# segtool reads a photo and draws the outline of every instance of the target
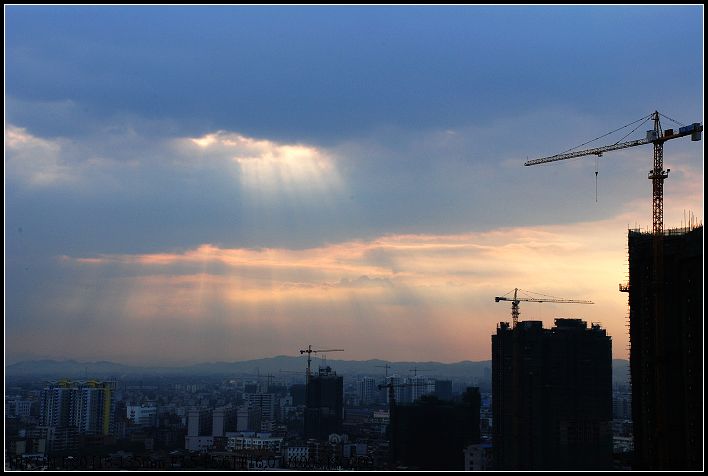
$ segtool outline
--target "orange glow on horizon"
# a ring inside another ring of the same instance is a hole
[[[626,295],[617,291],[617,284],[625,280],[627,266],[625,250],[626,235],[625,216],[608,221],[541,227],[519,227],[449,235],[386,235],[370,241],[353,241],[300,250],[281,248],[221,248],[209,243],[181,252],[134,255],[102,255],[97,257],[63,258],[62,263],[97,270],[112,264],[131,270],[130,275],[112,278],[110,283],[124,299],[124,312],[129,322],[180,323],[191,326],[213,323],[215,314],[231,316],[218,321],[223,331],[238,340],[244,329],[264,333],[266,328],[282,339],[305,338],[313,333],[322,340],[361,349],[349,358],[427,359],[412,354],[423,347],[434,356],[436,351],[448,355],[451,361],[488,359],[490,337],[499,321],[510,321],[510,307],[492,300],[515,287],[572,299],[591,299],[598,304],[590,306],[541,304],[521,305],[522,319],[540,319],[550,327],[555,317],[580,317],[589,322],[600,322],[613,338],[614,358],[626,358]]]

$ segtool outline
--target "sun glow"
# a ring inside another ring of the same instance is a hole
[[[342,186],[342,181],[336,169],[333,157],[321,149],[311,145],[301,144],[284,144],[269,140],[251,138],[235,133],[220,131],[195,138],[182,139],[177,143],[208,160],[223,160],[237,166],[236,172],[244,189],[264,200],[268,196],[278,195],[291,200],[296,194],[298,199],[308,195],[321,197],[326,194],[336,193]]]

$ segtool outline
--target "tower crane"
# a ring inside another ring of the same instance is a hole
[[[306,401],[306,405],[309,409],[310,404],[309,401],[309,389],[311,377],[311,354],[313,353],[328,352],[343,351],[343,349],[327,349],[313,350],[311,345],[308,345],[308,349],[300,350],[301,355],[305,353],[308,353],[307,363],[305,395]]]
[[[606,152],[652,143],[654,147],[653,160],[653,167],[648,174],[648,179],[652,180],[653,196],[652,204],[653,226],[652,231],[655,236],[663,236],[663,184],[671,169],[663,170],[663,145],[666,141],[690,135],[692,141],[700,141],[703,128],[702,123],[694,123],[690,125],[681,127],[676,131],[672,129],[661,130],[660,115],[672,121],[677,122],[655,111],[648,117],[642,118],[634,122],[652,120],[654,124],[653,130],[647,131],[646,138],[627,142],[620,142],[610,145],[577,151],[572,151],[532,160],[525,162],[524,166],[529,166],[591,155],[601,156]]]
[[[331,349],[317,350],[313,350],[310,344],[307,349],[299,351],[301,355],[307,352],[308,356],[307,365],[306,382],[308,385],[311,377],[311,354],[314,353],[332,352],[339,351],[343,351],[343,349]]]
[[[663,314],[663,255],[663,187],[664,181],[668,176],[670,169],[663,170],[663,146],[666,141],[691,135],[691,141],[700,141],[703,130],[703,125],[697,122],[690,125],[682,125],[676,121],[654,110],[653,113],[613,132],[643,120],[642,124],[651,119],[653,123],[653,129],[646,132],[646,138],[627,142],[620,142],[610,145],[583,150],[566,152],[525,162],[525,166],[542,164],[579,157],[594,155],[601,157],[605,152],[653,143],[653,167],[648,174],[648,179],[652,180],[652,215],[653,251],[653,284],[655,288],[654,297],[655,314],[659,319]],[[660,115],[682,126],[676,131],[672,129],[661,129]],[[623,289],[620,285],[620,291],[628,291],[628,286]],[[631,133],[636,131],[640,124]]]
[[[528,302],[537,302],[541,303],[545,302],[564,303],[589,304],[594,304],[592,301],[557,298],[546,296],[541,298],[519,297],[517,292],[521,290],[515,287],[513,299],[505,296],[495,297],[495,302],[506,301],[511,301],[512,305],[512,314],[513,328],[516,328],[518,323],[519,311],[519,304],[521,301]],[[532,294],[538,294],[537,292]]]
[[[385,370],[385,376],[388,377],[388,369],[392,367],[387,363],[384,365],[378,365],[375,367],[380,368],[384,368]]]

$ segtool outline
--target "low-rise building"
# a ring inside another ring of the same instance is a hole
[[[246,433],[227,433],[228,442],[226,447],[227,451],[252,450],[259,450],[271,452],[277,455],[282,455],[283,441],[283,437],[273,437],[271,433],[246,432]]]
[[[126,405],[126,415],[132,424],[140,426],[152,427],[156,426],[158,408],[154,401],[137,405]]]
[[[185,449],[189,451],[196,452],[206,452],[213,448],[214,444],[214,436],[185,436]]]
[[[492,453],[492,445],[489,443],[482,443],[478,444],[473,444],[464,448],[464,471],[484,471],[492,469],[493,454]]]

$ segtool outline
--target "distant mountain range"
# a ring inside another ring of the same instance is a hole
[[[275,357],[233,362],[210,362],[177,367],[133,366],[104,361],[96,362],[80,362],[73,360],[58,361],[47,360],[24,361],[6,366],[5,371],[7,376],[24,376],[37,375],[73,377],[82,377],[86,375],[100,377],[123,375],[181,375],[226,376],[245,373],[265,375],[269,373],[276,375],[282,371],[293,372],[304,371],[307,362],[306,357],[277,356]],[[491,361],[472,362],[468,361],[448,364],[436,362],[393,362],[377,359],[362,361],[327,359],[326,363],[341,375],[367,375],[385,374],[384,366],[389,365],[388,374],[397,373],[401,375],[411,375],[410,370],[416,368],[427,375],[455,377],[483,377],[485,367],[491,368]],[[323,360],[318,358],[312,360],[312,368],[316,371],[317,367],[323,364]]]
[[[167,376],[234,376],[240,374],[268,374],[279,375],[281,371],[293,372],[304,371],[306,364],[306,357],[278,356],[274,357],[234,362],[215,362],[176,367],[133,366],[104,361],[92,362],[41,360],[19,362],[5,367],[6,376],[27,376],[62,378],[104,377]],[[459,379],[490,379],[491,361],[463,361],[455,363],[425,362],[393,362],[376,359],[363,361],[327,359],[327,364],[341,375],[384,375],[384,365],[389,365],[388,374],[411,375],[411,370],[416,369],[424,375],[434,377],[445,377]],[[613,359],[613,382],[618,383],[627,383],[629,379],[629,361],[620,359]],[[314,359],[312,365],[314,370],[323,363],[322,359]]]

